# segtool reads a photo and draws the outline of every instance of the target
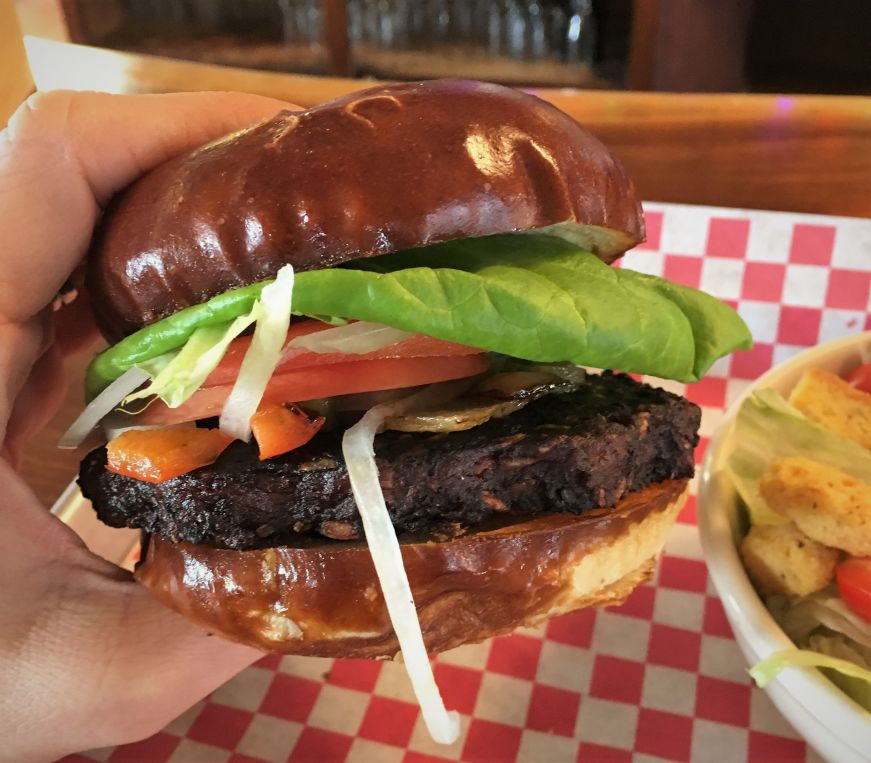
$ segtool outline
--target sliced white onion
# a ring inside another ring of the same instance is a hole
[[[58,447],[67,449],[76,448],[84,441],[93,429],[133,391],[150,379],[150,375],[145,371],[134,366],[116,379],[94,398],[85,408],[60,439]]]
[[[247,442],[251,437],[250,418],[255,413],[270,379],[282,356],[282,349],[287,333],[291,313],[294,272],[291,265],[285,265],[278,271],[275,281],[264,288],[253,310],[257,322],[252,341],[242,361],[237,379],[223,407],[220,418],[220,429],[233,437]]]
[[[429,733],[436,742],[449,745],[459,737],[459,717],[455,711],[447,712],[432,672],[408,578],[403,563],[399,542],[386,507],[374,454],[374,437],[383,427],[386,418],[405,413],[418,407],[437,404],[457,393],[451,385],[434,385],[412,396],[371,408],[359,422],[345,432],[342,445],[350,482],[390,618],[400,646],[405,666]]]
[[[294,338],[285,347],[283,359],[301,351],[322,353],[366,354],[397,343],[414,336],[413,333],[400,330],[382,324],[360,321]]]

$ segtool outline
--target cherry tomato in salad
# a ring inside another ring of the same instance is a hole
[[[871,363],[866,363],[857,367],[845,375],[845,380],[854,387],[867,393],[871,394]]]
[[[836,582],[842,599],[849,609],[871,623],[871,557],[866,558],[851,558],[839,564],[836,570]]]

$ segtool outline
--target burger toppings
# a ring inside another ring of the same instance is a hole
[[[407,388],[477,375],[489,370],[489,364],[486,355],[476,352],[472,354],[450,356],[408,357],[364,359],[346,355],[341,361],[311,366],[303,366],[283,369],[270,378],[262,399],[263,404],[307,401],[366,392]],[[136,420],[146,425],[164,425],[219,416],[230,389],[230,384],[211,387],[203,387],[177,408],[170,408],[160,401],[153,401],[146,410],[136,416]]]
[[[377,433],[382,430],[386,418],[393,415],[401,415],[417,407],[438,401],[441,390],[431,387],[421,392],[404,399],[372,408],[353,426],[345,432],[342,441],[342,451],[351,487],[387,609],[411,683],[429,733],[436,742],[450,745],[459,735],[459,717],[456,711],[447,711],[435,680],[427,653],[409,581],[404,566],[399,542],[386,505],[379,478],[379,470],[375,459],[374,440]]]
[[[737,348],[748,346],[750,339],[746,326],[728,306],[697,290],[637,272],[610,267],[575,244],[547,235],[505,235],[449,242],[349,263],[342,267],[296,273],[293,302],[293,314],[375,322],[406,331],[510,356],[541,362],[566,361],[580,365],[621,370],[683,381],[697,381],[717,358]],[[217,296],[138,331],[96,357],[88,372],[88,388],[92,396],[127,369],[181,348],[200,326],[217,324],[217,316],[227,325],[250,308],[268,281]]]
[[[472,428],[494,418],[499,418],[519,410],[532,401],[547,394],[575,392],[586,373],[578,367],[553,365],[536,367],[532,370],[508,371],[487,376],[466,393],[446,405],[387,417],[384,428],[409,432],[454,432]]]
[[[384,348],[401,344],[407,340],[411,339],[416,335],[384,325],[359,321],[343,325],[330,329],[297,337],[288,342],[284,352],[284,358],[297,356],[307,351],[323,356],[332,353],[361,355],[375,352]],[[424,336],[417,336],[417,340],[432,340]]]
[[[220,295],[140,330],[98,356],[89,369],[89,386],[94,394],[130,367],[143,367],[153,375],[152,383],[126,398],[127,404],[146,396],[153,401],[137,423],[154,426],[221,415],[225,431],[247,440],[250,416],[259,403],[289,403],[361,392],[417,386],[482,373],[488,362],[472,346],[538,361],[566,360],[685,380],[698,378],[718,356],[748,343],[746,327],[728,307],[701,292],[638,273],[611,268],[570,242],[544,235],[507,235],[456,241],[351,263],[347,267],[305,272],[295,277],[294,312],[364,321],[360,328],[325,329],[320,339],[312,326],[286,331],[294,279],[292,269],[283,270],[282,281],[260,283]],[[394,358],[379,355],[385,348],[370,350],[381,341],[393,341]],[[235,337],[256,321],[255,340]],[[366,322],[374,319],[402,326],[398,329]],[[425,356],[418,344],[435,343]],[[260,346],[269,337],[269,352]],[[222,365],[225,353],[234,360]]]
[[[268,384],[280,360],[291,316],[294,276],[293,266],[285,265],[279,270],[275,280],[264,288],[252,311],[256,326],[252,340],[240,366],[236,380],[223,406],[220,417],[220,427],[222,431],[236,438],[248,442],[251,434],[251,419],[258,407]]]
[[[131,367],[93,398],[64,434],[58,443],[59,448],[77,448],[99,424],[130,394],[149,380],[149,373],[137,367]]]
[[[148,430],[128,430],[110,442],[107,447],[107,467],[110,471],[150,483],[160,483],[214,462],[234,439],[216,429],[164,428]]]
[[[90,381],[94,392],[129,367],[143,367],[153,375],[150,385],[126,398],[127,404],[144,397],[161,399],[138,418],[138,424],[159,425],[220,415],[222,430],[244,441],[250,436],[250,419],[260,402],[281,404],[354,393],[409,387],[477,374],[488,368],[484,355],[474,355],[470,345],[540,361],[563,360],[602,366],[616,359],[623,369],[681,379],[696,378],[722,353],[747,343],[746,327],[727,307],[700,292],[645,275],[611,268],[565,240],[539,235],[506,235],[450,242],[355,263],[355,267],[303,272],[295,279],[292,267],[283,267],[276,280],[241,289],[234,299],[223,294],[141,330],[100,355],[90,367]],[[307,327],[296,336],[288,336],[294,281],[298,282],[293,307],[297,312],[364,320],[363,325],[323,331],[322,337]],[[423,340],[442,344],[425,357],[379,357],[371,363],[363,357],[383,351],[382,340],[397,348],[416,342],[406,329],[422,333]],[[240,350],[228,353],[234,338],[255,322],[254,338],[234,339]],[[375,317],[402,324],[400,330],[366,322]],[[237,363],[220,364],[225,353],[234,357]],[[500,406],[504,415],[514,406]]]
[[[410,334],[378,324],[355,322],[337,328],[318,320],[304,320],[290,325],[282,358],[267,385],[266,401],[285,403],[409,387],[480,374],[489,367],[484,355],[477,349],[420,335]],[[59,447],[77,447],[104,418],[123,403],[125,409],[112,416],[112,429],[125,429],[131,426],[162,426],[218,416],[251,344],[251,336],[224,339],[245,329],[247,317],[229,332],[218,327],[198,328],[180,351],[172,351],[142,364],[154,372],[154,377],[138,366],[129,369],[93,399],[59,442]],[[144,406],[137,402],[143,398],[149,402]]]
[[[322,415],[312,419],[300,408],[293,405],[270,404],[260,408],[251,418],[250,425],[258,447],[259,459],[263,460],[286,453],[305,444],[318,432],[326,420]]]
[[[337,327],[316,319],[302,319],[291,324],[288,330],[281,360],[275,370],[276,375],[297,368],[317,366],[352,360],[406,357],[434,357],[443,355],[476,354],[479,350],[421,335],[415,335],[378,324],[359,322],[348,323]],[[220,363],[204,382],[204,386],[209,387],[231,384],[237,377],[240,365],[250,345],[251,337],[242,336],[231,343]]]

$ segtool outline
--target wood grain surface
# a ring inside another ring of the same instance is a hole
[[[536,90],[536,94],[556,104],[598,135],[624,162],[645,200],[870,217],[871,213],[871,98],[834,96],[714,95],[644,93],[611,91]],[[31,39],[27,43],[34,80],[39,88],[99,89],[127,93],[232,89],[271,95],[305,107],[367,85],[357,80],[311,77],[226,68]],[[74,476],[81,452],[56,450],[54,443],[82,405],[79,381],[87,358],[81,356],[70,361],[71,390],[51,425],[28,445],[23,458],[22,473],[43,501],[51,503]]]

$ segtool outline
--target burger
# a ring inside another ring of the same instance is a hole
[[[90,404],[70,435],[74,444],[101,419],[110,441],[84,458],[78,483],[103,523],[142,529],[142,554],[135,577],[159,599],[211,632],[269,651],[335,657],[393,658],[401,652],[423,703],[432,687],[426,654],[505,633],[581,607],[618,603],[649,576],[693,476],[700,410],[682,398],[639,382],[632,374],[695,382],[718,357],[750,344],[748,329],[729,307],[696,290],[610,264],[645,238],[642,211],[627,173],[601,143],[568,116],[537,97],[490,84],[447,80],[375,87],[304,111],[289,111],[164,163],[114,198],[101,223],[88,258],[86,284],[100,326],[112,345],[93,360],[86,379]]]

